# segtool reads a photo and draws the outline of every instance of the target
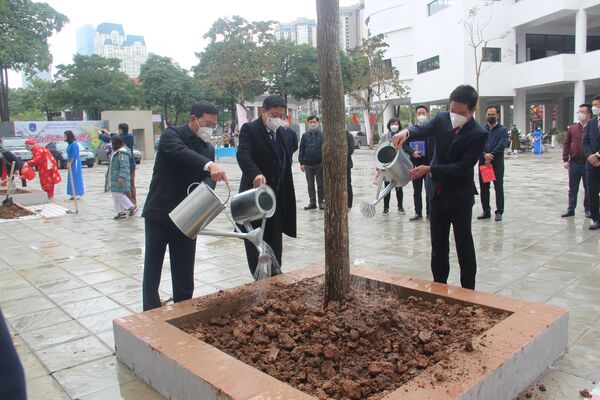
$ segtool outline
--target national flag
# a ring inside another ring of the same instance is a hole
[[[357,125],[359,122],[357,115],[353,112],[352,113],[352,120],[353,124]]]

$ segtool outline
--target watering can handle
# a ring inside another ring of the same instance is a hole
[[[229,183],[225,181],[225,185],[227,186],[228,191],[228,195],[226,200],[224,201],[226,202],[222,202],[223,205],[227,204],[231,196],[231,189]],[[190,184],[187,189],[187,195],[189,195],[191,191],[191,188],[195,185],[199,185],[203,182],[195,182],[191,184]]]

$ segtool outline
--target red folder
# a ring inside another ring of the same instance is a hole
[[[483,165],[479,167],[481,177],[483,182],[485,183],[489,183],[496,180],[494,170],[492,165]]]

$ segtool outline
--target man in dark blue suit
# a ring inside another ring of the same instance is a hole
[[[187,124],[167,128],[161,135],[149,189],[142,215],[145,219],[145,252],[143,282],[143,311],[160,307],[159,287],[166,248],[169,247],[173,295],[174,302],[191,299],[194,291],[194,272],[196,239],[191,239],[181,232],[169,217],[169,213],[185,199],[191,184],[203,182],[214,189],[216,181],[228,181],[225,170],[215,163],[215,151],[210,139],[217,124],[218,110],[214,105],[206,101],[200,101],[192,106]]]
[[[590,231],[600,229],[600,214],[599,210],[600,204],[599,196],[600,190],[600,129],[599,125],[600,115],[600,95],[593,97],[592,105],[592,109],[594,116],[588,123],[586,127],[583,139],[583,143],[584,153],[587,158],[586,166],[587,182],[587,187],[589,195],[589,201],[591,216],[593,222],[589,227]]]
[[[500,124],[498,120],[499,112],[497,106],[489,106],[486,110],[487,123],[485,127],[489,134],[487,141],[485,145],[479,161],[479,166],[492,165],[495,175],[494,187],[496,202],[495,221],[501,221],[504,209],[504,192],[503,187],[504,165],[504,150],[506,147],[508,136],[507,128]],[[483,214],[477,217],[479,219],[488,219],[491,217],[490,196],[490,182],[484,183],[480,172],[479,177]]]
[[[431,239],[432,245],[431,268],[435,282],[447,283],[449,272],[449,231],[452,224],[461,273],[460,278],[462,288],[475,289],[476,258],[471,229],[472,209],[475,202],[473,197],[477,192],[474,182],[473,169],[480,157],[489,133],[473,119],[478,99],[477,91],[469,85],[460,85],[450,95],[450,112],[441,112],[423,125],[414,125],[393,136],[394,145],[398,148],[408,139],[424,139],[431,136],[434,141],[434,154],[430,165],[421,165],[411,170],[411,178],[416,179],[427,174],[431,174],[434,190],[431,208]]]

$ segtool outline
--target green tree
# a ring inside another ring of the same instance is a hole
[[[58,66],[56,88],[53,99],[65,108],[74,111],[85,111],[91,120],[98,120],[102,111],[112,109],[124,110],[138,108],[142,95],[140,87],[127,77],[127,75],[119,70],[119,60],[103,58],[97,55],[88,56],[80,55],[75,55],[72,64]]]
[[[68,21],[66,16],[58,12],[45,3],[40,3],[27,0],[5,0],[0,3],[0,119],[7,122],[10,116],[9,105],[9,93],[8,70],[21,71],[32,74],[34,70],[47,70],[52,62],[52,57],[49,51],[47,40],[55,31],[60,31]]]
[[[234,16],[230,19],[220,19],[213,23],[212,27],[203,37],[211,40],[204,51],[196,54],[200,62],[194,67],[194,74],[203,91],[213,96],[208,98],[220,104],[226,104],[228,109],[235,113],[235,103],[244,104],[245,100],[264,93],[266,86],[263,78],[272,60],[268,60],[265,56],[265,44],[272,42],[274,38],[270,32],[271,22],[250,22],[238,16]]]
[[[160,110],[166,122],[170,125],[171,121],[170,115],[174,115],[174,123],[178,124],[179,115],[184,112],[189,110],[194,101],[198,99],[198,90],[195,90],[193,79],[186,70],[182,68],[170,58],[157,55],[151,54],[145,63],[141,66],[140,75],[145,104],[155,110]]]
[[[265,46],[265,55],[267,59],[271,61],[267,67],[266,74],[267,82],[267,89],[269,93],[278,94],[284,98],[287,104],[288,96],[306,100],[320,98],[320,92],[319,77],[317,53],[315,48],[306,44],[296,44],[289,40],[275,40]]]
[[[30,85],[26,88],[11,90],[11,98],[9,98],[9,107],[11,111],[11,120],[45,120],[52,121],[61,109],[57,101],[55,90],[56,86],[53,82],[36,78],[30,80]]]
[[[349,89],[349,94],[366,109],[369,113],[374,112],[375,122],[371,128],[374,137],[377,125],[386,109],[390,104],[392,97],[397,96],[401,97],[407,94],[407,88],[400,82],[398,70],[383,58],[388,45],[383,39],[383,35],[377,35],[363,40],[362,46],[350,51],[350,62],[351,77]],[[376,111],[374,106],[376,102],[378,106]]]

